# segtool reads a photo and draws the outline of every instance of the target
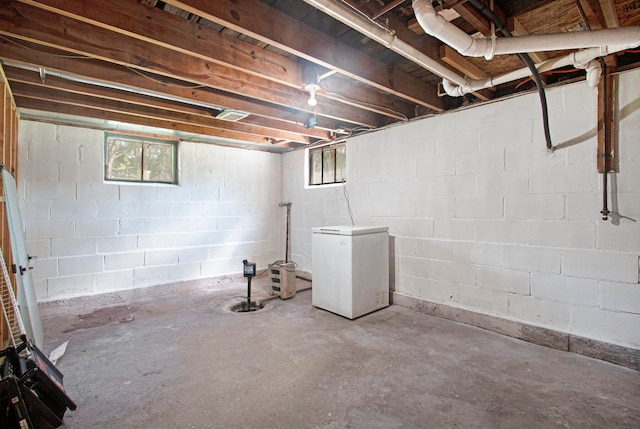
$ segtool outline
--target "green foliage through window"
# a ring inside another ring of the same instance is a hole
[[[346,181],[346,145],[342,143],[317,148],[309,150],[309,185],[318,185],[338,183],[342,183]]]
[[[153,183],[166,183],[173,184],[177,183],[177,142],[148,139],[122,135],[107,134],[105,138],[105,180],[112,181],[144,182]]]

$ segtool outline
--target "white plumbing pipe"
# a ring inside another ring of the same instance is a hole
[[[633,48],[640,45],[640,26],[607,29],[560,33],[507,37],[497,38],[496,43],[495,54],[514,54],[526,52],[558,51],[572,49],[582,49],[602,46],[625,45],[629,48]]]
[[[590,88],[596,88],[601,78],[602,72],[602,67],[599,61],[594,59],[586,64],[577,63],[573,65],[577,68],[584,68],[586,71],[586,80]]]
[[[342,4],[332,0],[303,0],[308,4],[381,44],[444,79],[446,79],[458,85],[466,85],[466,79],[461,75],[455,72],[444,65],[416,49],[399,39],[394,35],[374,24],[368,19]]]
[[[487,44],[488,39],[473,38],[456,26],[452,24],[436,12],[432,5],[430,0],[413,0],[412,5],[416,19],[425,32],[430,35],[437,38],[446,44],[452,47],[463,55],[476,57],[485,55],[491,47],[491,43]]]
[[[539,72],[543,72],[571,65],[581,68],[586,68],[589,73],[590,69],[597,73],[593,68],[592,60],[599,57],[604,56],[628,49],[628,45],[619,45],[617,46],[608,46],[585,49],[569,54],[563,57],[554,58],[535,65]],[[458,86],[443,80],[443,87],[449,96],[460,96],[530,76],[532,72],[526,67],[497,76],[485,79],[481,79],[469,80],[466,85]],[[590,86],[596,86],[600,76],[587,77]]]
[[[452,70],[381,28],[362,15],[334,0],[303,0],[308,4],[381,44],[442,78],[445,91],[452,96],[459,96],[530,76],[530,69],[525,68],[487,79],[468,79]],[[559,35],[568,39],[573,39],[575,35],[589,34],[582,43],[590,44],[600,34],[617,41],[619,36],[625,39],[624,43],[608,46],[600,40],[592,48],[580,50],[564,57],[551,59],[537,65],[538,70],[542,72],[570,65],[588,64],[593,59],[640,45],[640,27],[625,27],[606,31],[566,33],[570,36]],[[429,0],[413,0],[413,7],[419,23],[429,22],[438,34],[444,35],[459,46],[450,45],[477,56],[498,54],[493,51],[491,39],[474,39],[437,14]],[[529,37],[538,42],[542,36],[517,37],[517,41]],[[526,48],[536,52],[547,49],[539,45],[534,48]],[[514,38],[497,38],[495,43]],[[590,83],[598,80],[591,79]],[[507,48],[512,49],[508,43]]]
[[[496,38],[498,39],[476,38],[472,37],[445,19],[435,11],[430,0],[413,0],[412,4],[417,21],[427,34],[437,38],[455,49],[461,54],[466,56],[491,58],[495,55],[547,51],[555,51],[573,49],[580,49],[603,46],[616,45],[627,45],[630,49],[640,45],[640,26],[588,31],[547,34]]]

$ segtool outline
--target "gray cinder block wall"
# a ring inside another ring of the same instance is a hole
[[[549,155],[545,147],[538,96],[534,93],[393,127],[350,139],[347,145],[347,193],[356,224],[389,225],[393,255],[391,284],[396,294],[632,348],[640,349],[640,286],[639,282],[640,228],[640,69],[619,75],[618,126],[618,174],[612,175],[609,208],[620,215],[601,221],[602,179],[596,168],[597,92],[581,82],[547,90],[553,142],[566,146]],[[304,185],[305,152],[299,151],[283,155],[283,199],[292,201],[292,257],[302,269],[311,270],[311,227],[350,223],[344,188],[307,189]]]
[[[280,198],[281,190],[281,155],[197,143],[181,142],[179,150],[180,170],[180,186],[167,186],[103,183],[104,132],[96,130],[26,121],[21,121],[19,131],[19,194],[29,254],[35,256],[33,275],[38,300],[53,300],[239,273],[244,259],[255,260],[261,268],[283,256]]]
[[[39,300],[49,300],[238,273],[241,259],[255,259],[261,266],[282,258],[283,214],[277,203],[291,200],[291,256],[301,271],[311,271],[311,227],[334,224],[349,224],[346,193],[357,224],[389,225],[392,239],[391,286],[396,295],[582,336],[640,350],[640,285],[638,280],[640,240],[640,70],[620,74],[618,109],[618,173],[612,176],[610,208],[620,215],[601,221],[601,177],[596,171],[596,92],[582,82],[548,90],[553,142],[566,145],[549,155],[545,148],[536,93],[417,121],[350,139],[347,145],[347,187],[305,188],[305,151],[279,155],[184,142],[181,149],[181,187],[103,184],[101,131],[21,121],[19,139],[20,175],[18,183],[30,254],[37,256],[34,273]]]

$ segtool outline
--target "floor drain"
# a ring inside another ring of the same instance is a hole
[[[239,313],[250,312],[256,311],[264,308],[264,304],[263,303],[259,303],[259,304],[252,300],[249,307],[248,302],[244,301],[231,306],[231,311]]]

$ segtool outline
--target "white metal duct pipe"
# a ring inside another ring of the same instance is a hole
[[[571,65],[581,68],[586,68],[588,73],[599,73],[599,67],[591,62],[593,59],[628,49],[628,45],[621,45],[617,46],[612,46],[591,48],[578,51],[559,58],[554,58],[535,65],[539,72],[543,72]],[[466,85],[455,85],[451,82],[447,82],[443,79],[443,87],[449,96],[460,96],[498,85],[510,82],[530,76],[532,72],[526,67],[505,74],[485,79],[469,80]],[[599,75],[588,75],[587,80],[590,86],[596,87]]]
[[[444,65],[416,49],[399,39],[394,35],[374,24],[368,19],[363,16],[352,9],[334,0],[303,0],[308,4],[381,44],[387,47],[400,55],[421,66],[442,78],[461,86],[466,84],[467,80],[461,75],[453,71]]]
[[[629,48],[634,48],[640,45],[640,26],[577,32],[495,38],[473,38],[435,12],[430,0],[413,0],[412,4],[417,21],[427,34],[437,38],[455,49],[462,55],[476,57],[484,56],[488,59],[500,54],[512,54],[532,52],[577,49],[614,45],[625,45]]]
[[[52,76],[68,80],[74,82],[92,85],[134,93],[170,101],[178,102],[200,107],[222,111],[223,107],[198,102],[188,99],[152,91],[127,86],[113,83],[109,83],[81,77],[49,69],[45,69],[45,76]],[[29,71],[40,72],[38,67],[16,62],[9,60],[2,60],[3,64]]]

